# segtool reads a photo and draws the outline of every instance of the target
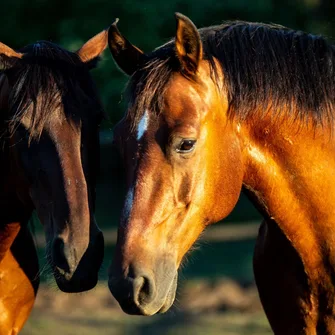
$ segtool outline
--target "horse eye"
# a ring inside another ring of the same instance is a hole
[[[177,152],[182,153],[187,153],[191,152],[194,148],[195,146],[196,140],[192,139],[182,139],[180,143],[176,150]]]

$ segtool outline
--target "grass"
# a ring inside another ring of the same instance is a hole
[[[180,306],[165,314],[151,317],[129,316],[122,312],[110,294],[105,283],[85,294],[67,295],[43,285],[34,309],[21,335],[73,335],[77,334],[84,335],[158,335],[215,335],[219,334],[226,335],[270,335],[271,333],[267,320],[257,301],[253,302],[255,307],[244,310],[215,308],[199,310],[182,301],[178,302]],[[194,288],[197,284],[193,282],[186,285],[187,289],[181,294],[190,297]],[[205,300],[208,293],[204,293]]]
[[[265,316],[260,312],[247,315],[235,312],[217,313],[192,316],[174,317],[170,316],[166,317],[152,317],[148,318],[142,317],[116,317],[112,315],[98,315],[98,311],[94,311],[88,316],[75,318],[67,317],[60,317],[56,315],[43,315],[43,317],[34,313],[26,325],[21,335],[72,335],[76,334],[85,335],[145,335],[189,335],[216,335],[220,334],[225,335],[270,335],[271,333]]]

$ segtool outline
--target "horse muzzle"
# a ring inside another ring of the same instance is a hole
[[[125,313],[133,315],[141,315],[150,316],[159,313],[164,313],[171,307],[175,299],[177,284],[177,271],[175,267],[166,265],[160,266],[159,271],[152,272],[142,268],[134,268],[134,266],[130,266],[127,275],[120,275],[116,270],[111,270],[108,286],[111,292],[118,302]]]
[[[98,278],[98,272],[102,263],[104,254],[104,239],[101,231],[98,231],[94,238],[91,240],[86,248],[80,248],[76,245],[72,243],[66,243],[61,237],[57,237],[53,240],[51,252],[49,252],[49,262],[52,267],[55,279],[60,290],[67,293],[82,292],[92,289],[97,284]]]

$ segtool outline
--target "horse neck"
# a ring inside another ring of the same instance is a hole
[[[22,178],[20,178],[21,173],[17,167],[14,157],[13,158],[15,146],[11,145],[7,139],[2,139],[0,142],[0,163],[1,161],[0,170],[0,228],[5,225],[15,222],[20,222],[27,221],[29,218],[33,209],[31,203],[29,193]]]
[[[10,176],[10,161],[9,148],[8,143],[4,143],[1,140],[0,157],[0,163],[1,161],[0,170],[0,213],[1,217],[0,224],[0,262],[5,256],[14,241],[20,230],[21,224],[18,214],[20,211],[20,207],[15,204],[19,203],[13,188],[10,184],[11,177]]]
[[[298,253],[303,261],[306,272],[313,277],[319,270],[325,274],[335,273],[335,247],[333,243],[335,236],[335,209],[334,205],[335,195],[335,190],[333,186],[335,178],[335,140],[327,129],[313,129],[311,125],[299,128],[294,123],[285,121],[273,123],[259,122],[243,132],[243,151],[245,166],[244,186],[252,195],[253,201],[267,217],[274,219]]]
[[[11,222],[11,223],[4,225],[0,225],[0,262],[2,261],[18,234],[21,228],[21,223],[19,222]]]

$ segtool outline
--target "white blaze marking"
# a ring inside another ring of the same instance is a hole
[[[292,145],[293,145],[293,141],[288,137],[284,137],[284,139]]]
[[[146,131],[148,126],[148,111],[146,110],[140,121],[138,125],[137,134],[137,140],[139,141],[142,137]]]
[[[260,163],[264,164],[268,161],[267,160],[264,154],[256,147],[250,146],[249,149],[249,153],[254,159]]]
[[[123,218],[127,220],[129,218],[131,211],[133,203],[134,192],[134,188],[132,186],[128,191],[128,193],[127,193],[124,207],[123,212]]]
[[[237,125],[237,132],[240,133],[241,126],[239,122]]]

